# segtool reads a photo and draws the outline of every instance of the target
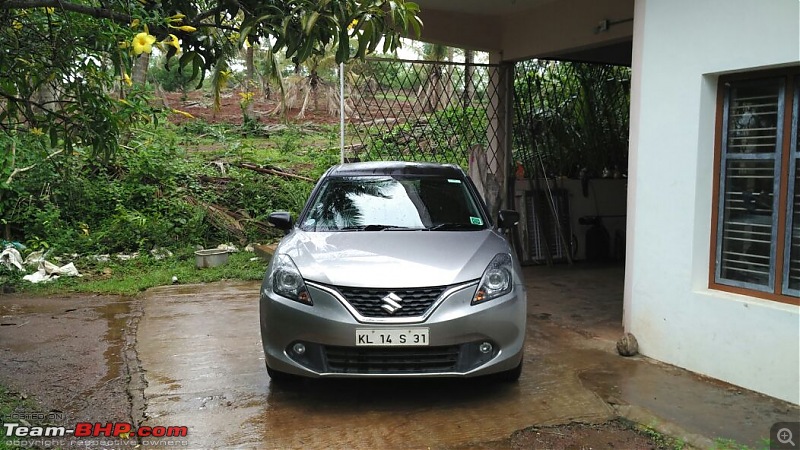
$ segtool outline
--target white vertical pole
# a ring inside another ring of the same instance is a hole
[[[340,163],[344,163],[345,159],[344,153],[345,139],[345,113],[344,80],[344,63],[340,63],[339,68],[340,97]]]

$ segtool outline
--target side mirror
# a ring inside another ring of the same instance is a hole
[[[498,224],[499,228],[506,229],[516,226],[519,222],[520,216],[518,212],[513,210],[500,210],[498,213]]]
[[[272,213],[268,217],[268,222],[277,228],[282,229],[286,235],[290,231],[293,225],[292,219],[290,213],[286,211],[277,211]]]

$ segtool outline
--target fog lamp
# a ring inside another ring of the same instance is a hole
[[[484,342],[479,345],[479,351],[482,353],[487,354],[491,352],[492,352],[493,348],[492,344],[488,342]]]
[[[306,349],[303,343],[295,343],[292,348],[295,354],[301,355],[305,353]]]

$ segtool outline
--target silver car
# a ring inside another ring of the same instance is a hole
[[[260,328],[267,369],[274,382],[309,377],[469,377],[492,374],[502,379],[516,381],[521,373],[526,325],[526,293],[518,261],[501,231],[516,224],[520,217],[515,211],[501,211],[495,226],[472,182],[459,166],[423,163],[375,162],[347,164],[332,167],[320,179],[295,224],[288,212],[272,212],[268,221],[286,233],[270,262],[260,291]]]

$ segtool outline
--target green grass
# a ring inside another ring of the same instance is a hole
[[[682,450],[688,447],[683,440],[674,438],[657,431],[654,424],[649,425],[637,424],[631,422],[633,428],[639,433],[647,437],[654,442],[659,449]]]
[[[710,450],[757,450],[755,449],[770,450],[770,440],[767,438],[762,439],[760,446],[754,449],[746,445],[741,444],[732,439],[716,438]]]
[[[7,420],[15,410],[34,410],[30,401],[22,398],[21,394],[9,392],[7,388],[0,386],[0,422],[6,423]],[[18,449],[19,447],[11,445],[10,438],[5,436],[5,431],[0,436],[0,450],[14,449]]]
[[[236,165],[243,162],[272,166],[315,180],[332,165],[339,162],[338,125],[289,125],[266,136],[245,135],[239,126],[207,123],[196,121],[181,126],[165,127],[147,135],[154,142],[176,142],[181,149],[178,158],[183,165],[176,169],[160,160],[150,161],[141,151],[124,154],[135,168],[148,164],[166,172],[162,178],[179,171],[180,175],[164,183],[181,196],[190,193],[201,201],[220,205],[245,213],[255,221],[266,222],[266,214],[274,210],[289,210],[296,214],[302,207],[315,183],[295,178],[261,174]],[[17,227],[22,228],[23,219],[37,223],[49,220],[64,228],[65,233],[53,233],[39,242],[37,236],[15,236],[32,250],[46,248],[54,250],[48,259],[75,252],[84,256],[99,253],[111,253],[124,249],[129,252],[146,240],[148,249],[152,241],[175,252],[175,257],[160,262],[147,256],[126,262],[114,261],[102,263],[86,258],[73,259],[67,256],[60,263],[74,262],[83,278],[62,278],[54,282],[35,285],[21,279],[23,274],[0,267],[0,288],[39,295],[53,295],[65,293],[90,293],[132,295],[152,287],[171,284],[173,275],[181,284],[218,281],[224,279],[261,280],[266,267],[266,261],[249,261],[254,255],[250,253],[233,253],[228,264],[216,268],[197,270],[191,244],[225,242],[231,238],[204,218],[204,226],[187,227],[193,235],[169,236],[169,226],[157,227],[145,226],[154,223],[170,223],[179,228],[195,218],[186,216],[191,207],[173,215],[161,209],[145,195],[137,206],[126,205],[123,211],[96,208],[90,212],[93,224],[117,224],[132,220],[130,227],[123,226],[113,234],[117,243],[101,241],[97,236],[106,236],[109,231],[98,227],[78,232],[86,234],[85,245],[70,237],[60,241],[61,236],[74,236],[76,224],[58,222],[65,215],[54,208],[50,217],[36,212],[17,218]],[[114,196],[131,197],[130,186],[118,182],[113,190],[96,189],[95,196],[111,203]],[[270,242],[276,235],[266,235],[243,221],[250,242]],[[228,183],[215,184],[197,181],[201,175],[223,179]],[[221,161],[227,163],[222,171],[216,163]],[[158,156],[158,147],[147,150]],[[187,248],[177,251],[172,245]]]
[[[232,162],[240,162],[244,161],[277,166],[315,179],[330,166],[339,162],[339,130],[338,125],[315,124],[311,129],[298,125],[288,125],[286,129],[272,132],[267,136],[262,136],[251,134],[244,136],[236,128],[229,125],[205,124],[199,121],[187,129],[179,129],[179,141],[193,156],[209,160],[224,160]]]
[[[217,267],[200,269],[196,268],[193,250],[188,249],[169,258],[158,261],[148,256],[144,256],[127,261],[101,263],[82,259],[75,264],[83,278],[62,277],[55,281],[47,283],[34,284],[24,281],[14,282],[14,287],[21,292],[40,295],[53,295],[69,292],[125,295],[131,296],[153,287],[172,284],[172,278],[176,276],[179,284],[201,283],[232,279],[241,280],[262,280],[268,262],[262,259],[251,261],[256,255],[245,251],[230,254],[228,263]]]

